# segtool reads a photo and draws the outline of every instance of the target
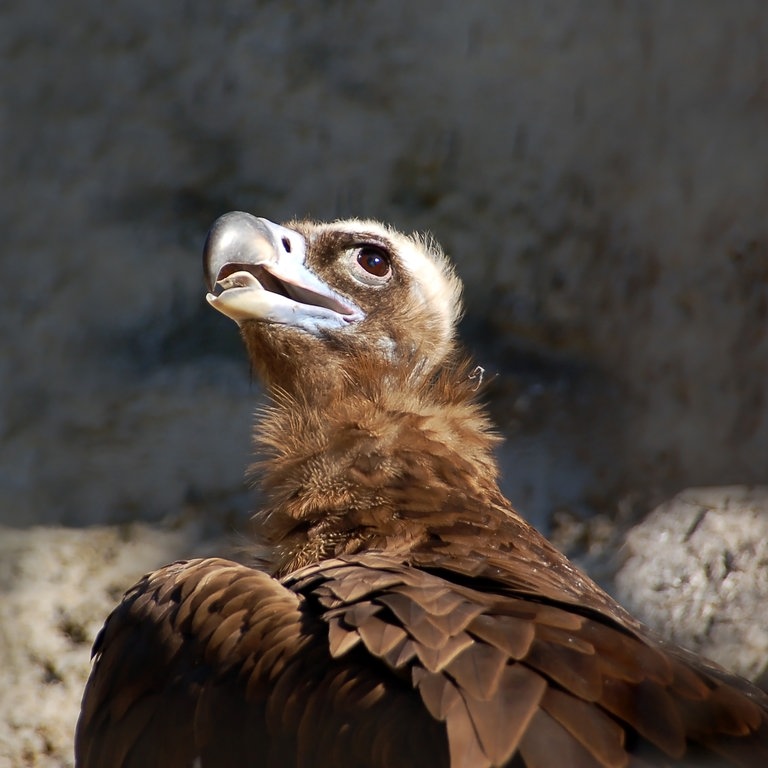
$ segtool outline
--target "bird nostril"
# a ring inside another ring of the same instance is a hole
[[[291,253],[291,245],[290,241],[287,237],[283,237],[282,240],[282,244],[284,248],[287,253]]]

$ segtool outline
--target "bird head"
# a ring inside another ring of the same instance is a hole
[[[285,227],[240,211],[222,215],[211,227],[204,250],[204,265],[209,290],[207,301],[239,325],[253,364],[267,385],[289,391],[317,385],[322,378],[326,386],[335,379],[354,380],[361,366],[404,367],[417,379],[428,378],[452,354],[456,322],[461,312],[461,284],[439,248],[426,238],[405,235],[374,221],[353,219],[326,223],[294,220]]]

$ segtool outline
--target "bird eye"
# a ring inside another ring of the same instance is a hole
[[[388,254],[381,248],[366,245],[359,248],[357,252],[356,260],[362,269],[369,274],[377,278],[384,278],[388,277],[391,271],[391,267]]]

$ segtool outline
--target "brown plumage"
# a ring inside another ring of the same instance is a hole
[[[215,223],[205,250],[211,304],[238,322],[252,362],[272,398],[256,432],[261,459],[254,469],[267,501],[256,517],[255,568],[215,558],[176,563],[146,576],[127,593],[98,636],[75,741],[78,766],[341,766],[527,766],[768,765],[768,696],[701,658],[659,641],[515,513],[497,488],[493,433],[475,397],[476,381],[458,355],[452,335],[459,312],[459,284],[435,245],[367,221],[293,222],[288,229],[242,214],[230,214]]]

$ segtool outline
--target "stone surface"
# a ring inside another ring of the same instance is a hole
[[[73,766],[73,736],[83,689],[90,667],[90,649],[99,628],[124,591],[145,572],[177,559],[222,551],[210,540],[201,538],[202,526],[190,522],[171,531],[143,524],[79,529],[36,527],[21,531],[0,526],[0,711],[0,768]]]
[[[626,561],[616,575],[616,595],[630,611],[674,642],[703,654],[753,680],[761,678],[768,683],[768,616],[764,607],[768,604],[768,486],[751,488],[734,486],[688,489],[662,505],[629,533],[625,546]]]

